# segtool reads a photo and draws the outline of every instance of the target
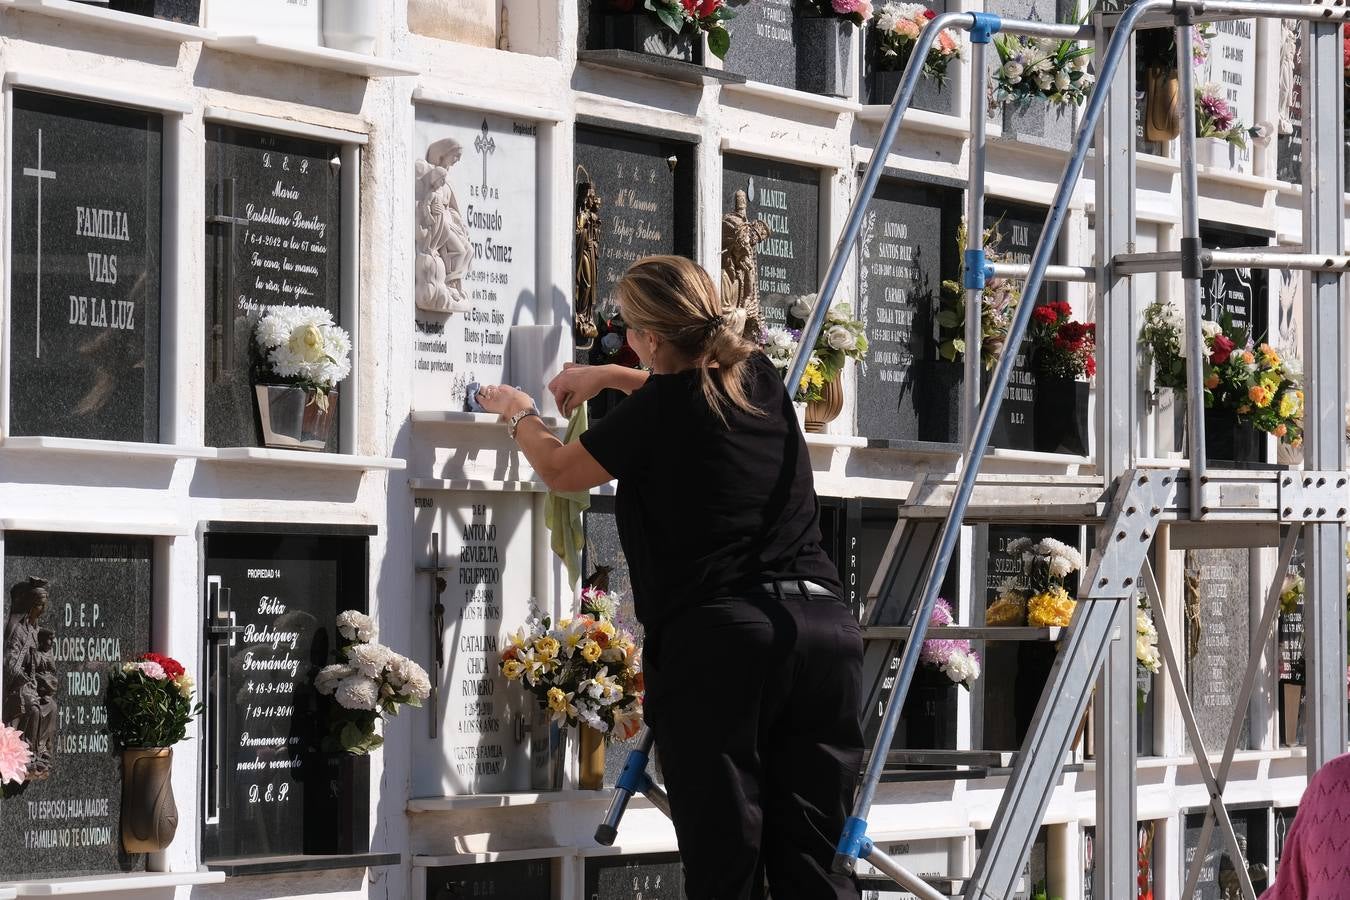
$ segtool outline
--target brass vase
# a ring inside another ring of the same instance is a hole
[[[837,375],[833,380],[826,382],[821,389],[821,399],[807,402],[805,430],[809,433],[822,433],[826,425],[838,417],[842,411],[844,396],[840,379]]]
[[[1152,142],[1166,142],[1179,137],[1181,128],[1179,75],[1176,70],[1151,65],[1146,71],[1144,138]]]
[[[584,790],[602,790],[605,771],[605,757],[604,734],[585,725],[579,727],[579,752],[580,756],[579,787]]]
[[[171,786],[172,748],[131,748],[122,751],[122,790],[121,829],[123,846],[128,853],[156,852],[165,848],[173,839],[178,823],[178,814]]]

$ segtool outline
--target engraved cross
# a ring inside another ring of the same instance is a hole
[[[481,132],[474,142],[474,148],[482,155],[483,165],[482,187],[485,197],[488,191],[487,162],[489,156],[495,152],[495,140],[490,136],[488,122],[484,119],[481,126]]]
[[[41,342],[41,286],[42,264],[42,185],[44,180],[56,180],[56,172],[42,168],[42,129],[37,130],[37,162],[35,167],[24,167],[23,176],[36,178],[37,199],[36,228],[37,232],[36,249],[35,316],[36,321],[35,332],[35,358],[40,358]]]

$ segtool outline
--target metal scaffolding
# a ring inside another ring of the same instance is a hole
[[[1344,417],[1343,274],[1350,266],[1344,246],[1341,26],[1350,16],[1343,2],[1299,5],[1241,0],[1138,0],[1118,15],[1098,13],[1090,27],[1011,20],[985,13],[945,13],[921,32],[785,380],[790,389],[799,382],[916,87],[929,46],[944,27],[969,31],[972,52],[971,117],[965,270],[967,349],[980,344],[981,291],[990,276],[1024,277],[1023,297],[1033,297],[1046,279],[1095,282],[1099,352],[1096,475],[1088,484],[1070,478],[1040,491],[1038,520],[1095,525],[1099,542],[1083,578],[1077,607],[976,867],[961,892],[968,900],[1004,898],[1013,892],[1078,724],[1094,689],[1099,752],[1096,767],[1098,848],[1095,878],[1107,896],[1130,896],[1136,888],[1134,658],[1132,642],[1111,638],[1134,632],[1134,598],[1142,589],[1154,606],[1161,647],[1211,801],[1183,897],[1191,896],[1215,823],[1234,856],[1240,851],[1222,797],[1241,725],[1235,721],[1216,771],[1211,765],[1186,694],[1148,555],[1159,528],[1225,529],[1234,547],[1252,543],[1254,525],[1286,529],[1280,559],[1286,563],[1301,532],[1307,541],[1306,647],[1310,708],[1307,758],[1309,774],[1346,749],[1344,530],[1350,491],[1347,483]],[[1303,21],[1303,247],[1294,253],[1270,249],[1206,250],[1200,246],[1190,37],[1197,23],[1232,18],[1296,19]],[[1230,472],[1209,469],[1204,450],[1200,279],[1205,269],[1222,266],[1300,270],[1304,273],[1305,459],[1303,472]],[[962,401],[965,450],[958,481],[917,485],[890,542],[870,614],[885,604],[911,611],[908,629],[872,629],[872,637],[902,647],[880,729],[834,865],[849,873],[861,857],[921,898],[946,896],[882,853],[867,836],[867,823],[928,624],[962,524],[997,516],[1016,480],[978,477],[1016,354],[1002,354],[981,400],[979,355],[968,349]],[[999,32],[1095,42],[1098,84],[1088,101],[1041,237],[1028,266],[989,266],[982,245],[985,149],[985,53],[992,34]],[[1175,28],[1183,116],[1180,142],[1183,234],[1180,253],[1134,254],[1135,151],[1133,65],[1133,35],[1140,28]],[[1180,270],[1183,277],[1188,361],[1188,466],[1174,469],[1142,469],[1135,433],[1137,366],[1132,275]],[[1095,141],[1097,265],[1091,267],[1049,266],[1070,199]],[[1278,579],[1268,593],[1239,698],[1241,710],[1250,699],[1278,600]],[[1005,344],[1016,348],[1026,333],[1034,303],[1021,303]],[[1256,900],[1249,875],[1238,867],[1244,896]]]

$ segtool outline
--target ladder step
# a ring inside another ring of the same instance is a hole
[[[967,780],[981,780],[990,777],[990,770],[982,767],[972,767],[968,768],[894,769],[883,769],[881,781],[889,783],[945,782]]]
[[[952,625],[928,629],[927,636],[931,639],[962,640],[977,640],[997,642],[1047,642],[1060,640],[1063,629],[1059,627],[995,626],[981,627]],[[863,626],[863,640],[907,641],[913,629],[905,626]]]

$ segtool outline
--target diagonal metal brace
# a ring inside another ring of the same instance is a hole
[[[1133,596],[1138,589],[1137,578],[1145,562],[1164,511],[1176,505],[1181,469],[1172,469],[1130,470],[1122,476],[1105,518],[1108,525],[1099,536],[1098,552],[1093,555],[1081,579],[1080,600]]]

